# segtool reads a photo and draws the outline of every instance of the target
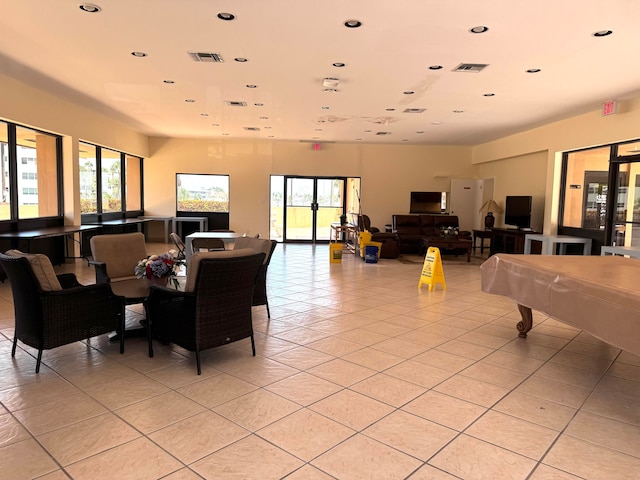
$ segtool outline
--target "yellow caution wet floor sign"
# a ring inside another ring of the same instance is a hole
[[[425,258],[418,286],[419,288],[424,284],[429,286],[429,291],[431,291],[434,285],[438,283],[442,285],[443,290],[446,290],[446,286],[440,253],[440,250],[436,247],[429,247]]]

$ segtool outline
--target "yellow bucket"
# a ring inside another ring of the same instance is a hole
[[[333,242],[329,244],[330,258],[330,263],[341,263],[342,260],[343,246],[341,243],[333,243]]]

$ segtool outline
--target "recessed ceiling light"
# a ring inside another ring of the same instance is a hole
[[[254,106],[261,107],[265,105],[262,103],[254,103]]]
[[[417,131],[416,134],[423,134],[426,132],[422,131]]]
[[[324,129],[318,128],[316,128],[315,131],[321,131]]]
[[[406,142],[409,140],[407,139],[402,139],[402,142]]]
[[[312,139],[317,140],[321,138],[319,137],[315,136],[317,137],[312,137]]]
[[[217,17],[222,20],[226,21],[230,21],[235,19],[235,15],[234,15],[230,13],[222,12],[217,14]]]
[[[389,111],[395,111],[395,108],[387,108],[384,110]]]
[[[176,82],[172,80],[163,80],[163,83],[168,84],[173,84]]]
[[[442,122],[438,121],[434,121],[430,123],[433,125],[436,125],[437,126],[442,124]]]
[[[477,26],[470,29],[470,31],[471,33],[478,34],[487,32],[489,29],[488,27],[484,26]]]
[[[135,51],[130,53],[132,54],[130,55],[141,58],[143,57],[146,57],[147,55],[146,53],[138,51]]]
[[[372,132],[372,130],[368,129],[363,132],[368,133]]]
[[[531,69],[527,69],[526,72],[529,73],[538,73],[542,70],[538,68],[533,68]]]
[[[486,93],[484,94],[483,95],[483,96],[487,97],[491,97],[496,95],[493,93]]]
[[[195,100],[193,99],[185,99],[185,102],[188,103],[195,103]]]
[[[459,113],[457,114],[461,113],[464,113],[464,110],[453,110],[453,113]]]
[[[217,123],[212,123],[214,124],[210,124],[214,127],[218,127],[221,125]]]
[[[363,139],[361,138],[357,138],[354,140],[358,141],[362,141]]]
[[[431,70],[438,70],[443,68],[443,66],[441,65],[432,65],[428,67]]]
[[[265,126],[264,129],[270,129],[273,127],[269,126]]]
[[[246,87],[249,88],[253,88],[251,89],[257,88],[257,85],[249,84],[247,84]]]
[[[260,116],[259,119],[263,120],[267,120],[270,118],[266,116]]]
[[[344,22],[344,25],[348,28],[357,28],[361,26],[363,24],[360,21],[352,19],[353,20],[348,20]]]
[[[101,7],[98,7],[100,6],[94,4],[84,3],[85,4],[80,4],[79,7],[82,11],[89,13],[97,13],[101,11]]]
[[[323,110],[327,110],[331,108],[328,106],[323,106],[321,107]]]
[[[200,115],[206,117],[210,115],[207,113],[201,113]]]
[[[268,138],[274,138],[274,135],[269,135]]]
[[[223,136],[227,136],[230,134],[228,133],[222,133]]]
[[[340,67],[344,67],[347,65],[344,63],[340,62],[336,62],[332,64],[335,67],[342,68]]]
[[[603,37],[611,35],[614,32],[610,30],[602,30],[594,33],[593,34],[594,37]]]
[[[411,95],[415,93],[414,91],[404,91],[403,94],[407,95]]]
[[[243,63],[248,62],[248,59],[243,57],[238,57],[234,59],[236,62]]]

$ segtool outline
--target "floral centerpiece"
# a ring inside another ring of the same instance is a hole
[[[450,226],[441,226],[440,229],[440,235],[443,237],[457,237],[459,234],[459,229],[458,227]]]
[[[161,255],[152,255],[145,259],[141,259],[137,264],[134,271],[137,278],[146,278],[149,283],[166,285],[170,282],[177,289],[179,285],[176,275],[184,263],[177,259],[177,252],[174,250],[169,250],[169,252]]]

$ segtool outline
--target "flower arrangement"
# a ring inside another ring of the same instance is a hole
[[[458,227],[450,226],[441,226],[440,229],[440,235],[444,237],[448,237],[451,236],[451,237],[460,235],[459,234],[459,229]]]
[[[145,259],[141,259],[137,264],[134,271],[137,278],[146,278],[149,280],[167,278],[175,288],[177,289],[179,285],[176,276],[180,268],[184,263],[176,258],[178,253],[174,250],[169,250],[168,254],[152,255]]]

